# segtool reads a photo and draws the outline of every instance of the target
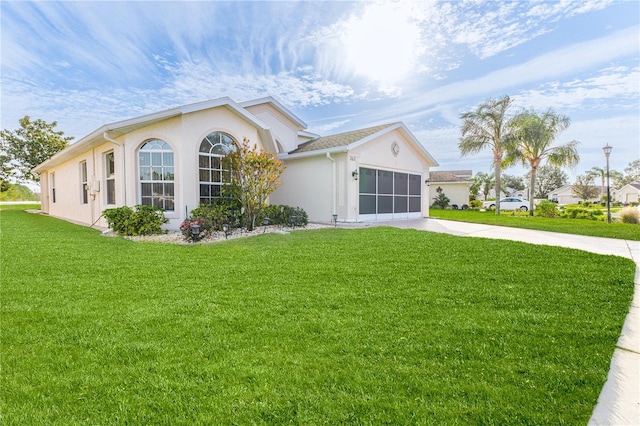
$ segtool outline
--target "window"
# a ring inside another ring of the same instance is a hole
[[[106,195],[107,199],[106,202],[108,205],[112,205],[116,203],[115,197],[116,193],[115,188],[115,158],[113,150],[105,155],[106,184]]]
[[[421,176],[412,174],[364,168],[359,169],[359,211],[361,215],[376,214],[396,214],[417,213],[421,212]]]
[[[154,139],[146,142],[139,150],[139,178],[140,184],[141,204],[150,206],[167,211],[174,211],[175,207],[174,178],[174,155],[170,146],[165,141]]]
[[[199,191],[201,204],[211,204],[216,199],[221,197],[223,186],[231,182],[231,175],[229,167],[224,160],[224,157],[235,150],[235,142],[229,135],[218,132],[210,134],[202,140],[199,151]]]
[[[87,165],[86,161],[80,162],[80,174],[81,196],[81,200],[82,204],[88,204],[88,180]]]
[[[51,197],[52,204],[56,202],[56,198],[55,179],[55,173],[51,173],[50,176]]]

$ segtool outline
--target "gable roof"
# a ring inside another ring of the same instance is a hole
[[[113,142],[113,139],[133,131],[166,119],[218,107],[226,107],[240,117],[255,125],[263,140],[275,144],[268,126],[261,120],[246,110],[239,104],[228,97],[223,97],[215,99],[181,106],[154,113],[106,124],[80,139],[38,166],[34,168],[34,172],[42,172],[48,168],[59,164],[72,158],[85,150],[109,141]]]
[[[300,128],[305,129],[307,128],[307,124],[288,109],[282,104],[274,98],[270,96],[262,98],[243,102],[239,103],[243,108],[247,108],[253,106],[264,104],[271,104],[274,108],[297,124]]]
[[[333,135],[318,138],[302,144],[295,150],[289,153],[292,155],[300,153],[341,147],[345,147],[374,134],[396,123],[390,123],[382,125],[340,133]]]
[[[471,182],[472,178],[472,170],[452,170],[450,171],[430,171],[429,175],[429,179],[431,183],[442,183]]]
[[[630,182],[630,183],[620,188],[621,191],[623,188],[630,187],[635,189],[639,191],[640,191],[640,181],[633,181],[635,182]]]
[[[336,134],[323,137],[319,137],[299,145],[297,149],[287,154],[278,156],[282,159],[291,159],[322,155],[327,153],[346,152],[365,144],[378,137],[395,130],[399,130],[406,135],[410,142],[422,155],[430,164],[431,167],[439,166],[437,162],[402,122],[395,122]]]

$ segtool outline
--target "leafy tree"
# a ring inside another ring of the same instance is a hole
[[[538,168],[545,162],[556,167],[577,165],[579,161],[579,155],[577,149],[579,142],[575,140],[560,146],[553,146],[556,136],[570,125],[570,119],[566,116],[555,113],[551,108],[542,114],[538,114],[533,111],[524,111],[515,116],[510,123],[512,129],[511,134],[514,139],[507,144],[507,155],[505,159],[505,164],[511,164],[515,162],[519,162],[530,167],[529,199],[530,205],[529,214],[534,215],[535,179]]]
[[[475,195],[475,194],[482,193],[486,202],[488,194],[490,190],[494,185],[494,175],[487,173],[482,172],[478,172],[473,179],[473,183],[470,188],[470,192]]]
[[[624,176],[619,183],[619,188],[625,185],[636,181],[640,181],[640,159],[630,162],[624,170]],[[610,175],[611,177],[611,172]]]
[[[586,174],[577,176],[576,181],[572,186],[572,194],[574,197],[584,201],[590,200],[598,197],[600,191],[594,184],[594,179],[592,175]]]
[[[620,172],[616,170],[610,170],[609,174],[610,176],[610,184],[615,188],[620,188],[626,185],[625,180],[625,176]],[[630,182],[628,183],[632,182],[634,181],[628,181]]]
[[[258,149],[256,145],[251,146],[249,140],[245,138],[235,151],[230,153],[227,157],[230,162],[232,172],[231,187],[232,194],[239,199],[244,211],[245,223],[249,231],[254,229],[256,219],[265,207],[268,197],[277,187],[280,183],[280,177],[286,167],[274,155]]]
[[[496,215],[500,215],[501,174],[503,158],[505,154],[505,145],[510,137],[510,128],[506,114],[513,101],[508,96],[497,99],[490,99],[479,105],[475,111],[466,112],[461,115],[463,122],[461,130],[461,139],[458,146],[462,156],[477,153],[485,149],[490,148],[493,154],[493,159],[492,163],[494,170],[496,201]]]
[[[536,174],[535,181],[535,198],[547,198],[550,193],[568,183],[568,176],[561,168],[550,165],[544,165],[539,168]],[[530,172],[528,172],[527,177],[530,181]]]
[[[32,169],[66,147],[73,138],[64,136],[64,132],[55,130],[57,122],[48,123],[39,119],[32,121],[28,115],[18,121],[21,127],[15,131],[7,130],[0,131],[0,152],[3,164],[1,179],[8,178],[7,173],[21,179],[39,181],[39,176],[32,173]],[[9,170],[5,169],[6,165],[10,163]]]
[[[522,177],[505,174],[502,177],[502,182],[506,188],[507,187],[508,187],[518,191],[525,189],[524,179]]]

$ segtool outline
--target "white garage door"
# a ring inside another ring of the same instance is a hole
[[[359,172],[359,220],[365,221],[370,220],[383,220],[417,218],[422,217],[421,211],[422,203],[421,197],[422,181],[421,175],[360,167]]]

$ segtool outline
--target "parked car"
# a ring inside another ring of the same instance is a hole
[[[525,199],[516,197],[507,197],[500,200],[500,209],[505,211],[514,210],[528,211],[529,207],[529,201]],[[483,202],[483,208],[488,209],[495,209],[496,205],[496,200]]]

